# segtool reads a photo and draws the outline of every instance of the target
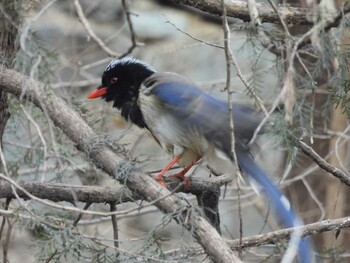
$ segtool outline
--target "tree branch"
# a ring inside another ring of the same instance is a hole
[[[127,0],[122,0],[122,4],[126,17],[127,23],[129,28],[132,45],[128,48],[128,50],[123,53],[119,58],[122,58],[130,54],[136,47],[140,45],[137,41],[136,37],[136,33],[133,27],[133,24],[131,18],[131,13],[129,9],[129,7],[126,1]]]
[[[91,27],[83,12],[82,8],[79,2],[79,0],[74,0],[74,4],[77,16],[80,21],[85,29],[87,33],[96,43],[106,54],[112,57],[118,57],[120,54],[117,53],[112,50],[106,46],[106,45],[95,33],[91,28]]]
[[[133,196],[132,193],[125,188],[121,189],[113,189],[109,187],[89,186],[78,186],[52,183],[30,182],[20,182],[19,185],[33,195],[41,199],[47,199],[55,202],[64,201],[73,203],[77,201],[87,203],[112,203],[110,202],[122,203],[137,200],[138,196]],[[16,198],[15,194],[12,191],[10,183],[0,179],[0,198]],[[29,198],[24,192],[17,190],[18,196],[25,199]]]
[[[314,14],[309,12],[309,9],[297,7],[285,6],[278,6],[278,13],[285,18],[288,24],[298,25],[313,25],[313,21],[315,21],[312,16]],[[222,16],[222,10],[220,1],[214,0],[172,0],[176,3],[182,5],[186,5],[205,12],[215,15]],[[227,16],[233,17],[241,19],[246,22],[251,20],[249,10],[246,1],[226,1]],[[258,9],[261,22],[268,22],[277,24],[281,23],[278,16],[271,6],[264,4],[260,3],[256,3],[256,8]],[[350,5],[347,4],[338,14],[338,18],[340,18],[350,11]],[[333,27],[339,25],[339,19],[337,19],[335,23],[331,23]]]
[[[141,197],[134,194],[126,188],[114,189],[109,187],[91,186],[71,185],[55,183],[29,182],[19,182],[18,185],[23,188],[29,193],[41,199],[46,199],[55,202],[59,202],[64,201],[68,202],[109,203],[114,202],[117,204],[128,202],[133,202],[141,199]],[[202,207],[206,207],[205,201],[202,197],[203,195],[207,196],[210,195],[216,198],[220,198],[220,186],[229,182],[229,178],[223,176],[225,178],[219,178],[221,177],[210,178],[206,179],[194,177],[190,178],[190,187],[178,186],[183,181],[176,177],[169,178],[165,177],[164,180],[170,189],[179,192],[191,193],[201,199]],[[16,198],[16,195],[12,192],[11,183],[4,180],[0,180],[0,198]],[[19,189],[18,190],[17,194],[20,198],[29,199],[28,195]],[[209,208],[215,209],[213,205],[209,205]]]
[[[301,141],[297,141],[296,144],[297,147],[310,158],[321,168],[330,173],[337,178],[346,185],[350,187],[350,177],[342,171],[339,169],[330,164],[320,156],[309,146],[303,142]]]
[[[290,235],[295,231],[301,231],[302,238],[304,237],[330,231],[335,231],[350,227],[350,217],[342,217],[344,218],[333,219],[329,219],[325,220],[315,223],[308,224],[300,227],[283,229],[263,234],[242,238],[242,248],[256,247],[266,245],[273,245],[279,243],[285,239],[290,239]],[[186,256],[194,256],[199,255],[204,253],[202,248],[191,248]],[[238,239],[227,241],[230,246],[232,250],[238,250],[240,247],[240,240]],[[177,255],[179,252],[178,248],[164,253],[167,255]]]
[[[239,262],[239,261],[219,234],[200,214],[196,209],[192,209],[190,205],[161,186],[154,180],[134,168],[130,163],[119,156],[109,147],[97,140],[98,136],[86,123],[77,112],[72,109],[60,98],[55,95],[41,83],[33,80],[15,71],[0,67],[0,90],[4,90],[13,94],[19,96],[23,93],[24,97],[32,102],[47,113],[55,124],[60,129],[75,143],[77,148],[84,152],[93,160],[95,164],[121,183],[124,184],[133,191],[149,201],[157,201],[155,205],[163,212],[174,215],[176,221],[192,232],[197,241],[202,245],[208,255],[216,262]]]
[[[264,234],[243,238],[242,243],[243,248],[258,246],[269,244],[276,244],[277,242],[281,242],[281,240],[290,238],[294,231],[300,231],[302,237],[318,234],[324,232],[337,230],[350,227],[350,217],[342,217],[344,218],[333,219],[329,219],[318,222],[305,225],[300,227],[283,229],[271,232]],[[229,241],[230,247],[235,250],[235,249],[239,249],[239,240],[237,239],[235,240]]]

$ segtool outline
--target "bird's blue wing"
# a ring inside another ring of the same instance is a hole
[[[193,127],[197,130],[208,140],[213,142],[229,156],[231,152],[231,146],[230,127],[228,115],[228,107],[226,103],[215,98],[205,93],[199,89],[193,84],[182,77],[178,75],[169,73],[156,74],[147,80],[144,84],[151,87],[151,94],[158,97],[165,109],[180,120],[185,126]],[[235,130],[235,137],[242,143],[247,143],[252,137],[257,126],[260,124],[261,116],[251,109],[240,105],[233,105],[232,111]]]
[[[154,75],[143,84],[149,89],[147,94],[157,97],[168,112],[179,120],[181,124],[195,129],[208,140],[212,142],[232,159],[231,148],[231,135],[229,126],[228,107],[226,103],[216,99],[200,90],[196,86],[179,75],[168,73],[163,73]],[[232,114],[234,123],[234,130],[236,143],[235,148],[237,157],[238,165],[243,172],[262,187],[263,191],[269,199],[273,207],[275,212],[286,227],[294,227],[300,225],[301,222],[292,210],[287,199],[272,182],[266,174],[256,163],[252,158],[246,145],[251,138],[261,119],[257,113],[246,107],[234,105]],[[311,245],[306,241],[299,242],[299,253],[301,262],[311,262]]]

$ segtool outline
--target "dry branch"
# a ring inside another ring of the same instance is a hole
[[[256,3],[256,8],[258,9],[261,22],[268,22],[277,24],[281,23],[278,14],[282,16],[288,24],[298,25],[313,25],[314,18],[312,12],[305,8],[286,6],[281,6],[277,7],[278,13],[277,15],[276,13],[270,5],[260,3]],[[221,16],[222,14],[221,2],[216,0],[172,0],[176,3],[182,5],[186,5],[211,14]],[[227,16],[241,19],[246,22],[251,20],[249,10],[246,1],[225,1],[227,13]],[[350,11],[350,5],[346,5],[342,11],[338,13],[341,18],[342,16]],[[334,23],[333,27],[338,24],[339,24],[339,20],[338,23]]]
[[[34,182],[22,182],[18,184],[33,195],[41,199],[47,199],[56,202],[62,201],[73,202],[80,201],[78,202],[93,203],[109,203],[111,202],[122,203],[139,199],[135,196],[132,196],[130,191],[126,189],[114,189],[109,187],[89,186],[76,186],[63,184]],[[0,179],[0,198],[16,198],[16,197],[11,188],[10,183]],[[27,200],[28,196],[26,194],[19,190],[17,190],[18,196]]]
[[[71,185],[56,183],[30,182],[19,182],[17,186],[21,187],[30,194],[41,199],[46,199],[55,202],[59,202],[63,201],[70,202],[99,203],[114,203],[119,204],[127,202],[133,202],[141,199],[142,197],[134,194],[126,188],[122,187],[118,189],[108,187],[94,186]],[[190,182],[190,187],[179,186],[181,180],[176,177],[164,178],[164,180],[171,189],[178,192],[184,192],[194,194],[197,198],[201,207],[209,209],[217,209],[217,204],[210,205],[205,203],[209,198],[218,199],[220,195],[220,186],[231,181],[226,177],[221,178],[219,177],[205,179],[201,178],[189,178]],[[4,180],[0,180],[0,198],[17,198],[11,188],[11,183]],[[20,198],[27,199],[31,198],[24,192],[17,188],[17,194]],[[212,204],[212,199],[208,201]],[[210,213],[210,217],[213,217],[212,213]],[[206,199],[202,197],[206,195]],[[217,226],[214,222],[213,226]]]
[[[120,54],[117,53],[112,50],[106,46],[106,45],[95,33],[92,29],[89,23],[84,14],[81,6],[78,0],[74,0],[74,4],[76,12],[77,15],[80,22],[81,22],[85,29],[87,33],[97,44],[100,48],[110,56],[113,57],[118,57]]]
[[[350,217],[342,217],[344,218],[332,219],[324,220],[319,222],[308,224],[301,227],[284,229],[258,235],[246,237],[242,239],[242,248],[246,248],[267,245],[276,244],[282,241],[282,240],[289,239],[292,233],[301,229],[302,237],[319,234],[323,232],[332,231],[337,231],[346,228],[350,228]],[[234,240],[227,241],[230,246],[232,250],[237,250],[241,247],[239,238]],[[191,248],[187,256],[194,256],[199,255],[204,253],[201,248]],[[175,255],[181,252],[177,249],[169,251],[165,255]]]
[[[95,203],[114,202],[123,202],[132,201],[133,197],[130,198],[119,190],[112,189],[108,187],[84,186],[72,186],[61,184],[56,184],[33,182],[23,182],[18,184],[29,192],[41,198],[48,199],[52,201],[66,201],[71,202],[75,201],[70,191],[75,191],[76,198],[82,202],[87,202],[91,201]],[[260,246],[268,244],[274,244],[284,239],[289,239],[290,235],[296,229],[292,228],[289,228],[258,235],[246,237],[242,239],[242,247],[244,248]],[[302,235],[303,237],[329,231],[334,231],[350,227],[350,217],[346,217],[342,218],[325,220],[316,223],[308,224],[302,227]],[[10,185],[8,182],[0,181],[0,198],[15,198],[14,194],[11,191]],[[239,245],[239,239],[227,241],[232,249],[238,249]],[[24,198],[26,197],[21,191],[17,191],[18,195]],[[198,250],[194,253],[203,253],[203,250]]]
[[[350,187],[350,177],[342,171],[329,163],[320,156],[309,146],[303,142],[301,141],[296,141],[296,146],[305,154],[310,158],[321,168],[330,173],[337,178],[346,185]]]
[[[235,256],[216,230],[194,209],[188,204],[159,185],[155,180],[135,169],[131,169],[129,164],[124,159],[120,157],[109,147],[102,143],[98,142],[98,136],[86,123],[77,112],[72,109],[60,98],[55,95],[41,83],[33,80],[15,71],[0,67],[0,89],[19,96],[23,93],[24,97],[46,112],[53,122],[76,144],[77,148],[86,153],[95,163],[99,167],[109,174],[113,178],[117,177],[119,181],[148,201],[156,201],[155,205],[163,212],[174,215],[179,223],[192,232],[197,241],[202,245],[208,255],[216,262],[239,262],[240,260]],[[122,176],[116,172],[124,169],[126,173]]]

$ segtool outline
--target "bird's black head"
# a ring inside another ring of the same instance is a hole
[[[134,58],[127,57],[119,60],[112,60],[106,68],[102,77],[102,84],[89,94],[88,98],[91,99],[101,97],[107,102],[113,101],[113,106],[121,110],[121,114],[125,119],[130,121],[142,128],[146,128],[141,111],[137,103],[140,87],[143,81],[156,72],[152,67]]]

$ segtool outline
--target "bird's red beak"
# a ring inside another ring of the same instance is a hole
[[[97,87],[96,89],[89,94],[87,98],[89,99],[93,99],[98,98],[106,94],[107,90],[107,88],[103,87]]]

